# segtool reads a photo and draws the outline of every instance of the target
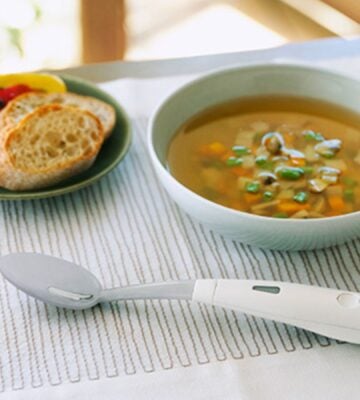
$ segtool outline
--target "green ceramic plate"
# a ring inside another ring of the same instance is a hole
[[[51,187],[30,191],[23,191],[19,192],[6,190],[0,187],[0,200],[19,200],[36,199],[56,196],[71,192],[82,188],[93,183],[102,177],[114,168],[125,156],[130,146],[131,140],[130,122],[125,112],[116,101],[115,99],[97,87],[88,82],[72,77],[63,75],[61,76],[67,85],[68,91],[84,95],[93,96],[110,104],[116,109],[116,124],[110,137],[104,143],[100,151],[96,160],[90,169],[80,174]]]

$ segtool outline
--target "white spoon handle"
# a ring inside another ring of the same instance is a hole
[[[360,344],[360,294],[351,292],[283,282],[277,282],[254,280],[196,280],[192,299],[209,304],[240,311],[248,314],[289,324],[315,332],[336,339]]]

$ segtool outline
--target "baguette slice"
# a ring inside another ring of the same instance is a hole
[[[50,186],[81,172],[90,167],[95,160],[104,139],[103,128],[98,118],[88,111],[72,107],[54,104],[39,107],[24,117],[18,125],[9,131],[3,146],[0,173],[0,186],[8,189],[17,191],[35,189]]]
[[[5,132],[14,127],[29,113],[33,111],[38,107],[48,104],[57,104],[77,107],[91,112],[98,117],[103,126],[104,133],[106,138],[110,135],[116,120],[114,107],[102,101],[92,97],[84,96],[68,92],[64,93],[52,93],[30,92],[19,96],[9,102],[7,106],[1,111],[0,129]]]

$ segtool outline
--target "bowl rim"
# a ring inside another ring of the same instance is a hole
[[[117,155],[113,162],[94,175],[84,180],[79,181],[66,186],[53,189],[44,187],[38,191],[20,193],[11,191],[0,194],[0,201],[11,201],[34,200],[59,196],[80,190],[96,182],[106,175],[111,171],[121,162],[128,152],[132,142],[132,127],[129,115],[127,113],[124,108],[113,96],[93,82],[65,73],[55,73],[54,75],[59,77],[64,80],[66,85],[67,81],[94,88],[108,98],[115,104],[123,119],[124,127],[124,142],[121,150]]]
[[[231,73],[240,70],[266,69],[275,67],[295,69],[306,71],[314,71],[331,77],[338,78],[354,82],[360,85],[360,79],[345,73],[339,72],[330,68],[321,66],[314,66],[308,63],[290,60],[276,59],[275,60],[266,62],[250,62],[246,64],[240,64],[217,68],[191,80],[181,85],[163,98],[152,113],[148,123],[147,134],[147,145],[151,160],[157,169],[164,175],[180,190],[188,194],[207,207],[211,207],[222,212],[226,212],[237,217],[241,217],[264,222],[269,221],[285,225],[300,224],[306,225],[315,224],[326,224],[330,222],[343,221],[360,216],[360,210],[349,213],[330,217],[305,219],[285,218],[277,218],[257,215],[223,206],[207,199],[199,195],[188,188],[176,179],[161,162],[155,150],[154,143],[154,133],[153,126],[158,116],[166,104],[174,98],[191,87],[205,81],[227,73]]]

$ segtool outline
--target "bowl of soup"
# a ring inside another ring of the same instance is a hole
[[[193,81],[178,89],[162,102],[152,117],[149,126],[148,145],[151,158],[159,178],[167,192],[184,211],[213,230],[244,243],[266,248],[291,250],[312,249],[343,243],[360,235],[360,80],[325,69],[292,63],[270,63],[236,67],[214,72]]]

